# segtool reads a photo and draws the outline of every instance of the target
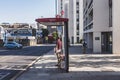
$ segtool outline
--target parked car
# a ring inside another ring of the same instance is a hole
[[[16,42],[7,42],[9,43],[5,43],[4,46],[5,48],[10,49],[21,49],[23,47],[22,44],[20,44]]]

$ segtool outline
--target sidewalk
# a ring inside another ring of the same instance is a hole
[[[51,51],[46,55],[45,55],[39,60],[31,67],[30,66],[29,70],[24,73],[17,79],[15,80],[120,80],[120,56],[118,56],[107,54],[102,55],[96,54],[97,55],[85,54],[75,54],[70,55],[70,64],[69,73],[65,73],[65,72],[59,69],[55,66],[53,65],[55,65],[57,61],[55,55],[54,56],[53,51]]]

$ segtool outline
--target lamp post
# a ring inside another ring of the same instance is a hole
[[[55,0],[55,12],[56,10],[55,16],[57,16],[57,0]]]

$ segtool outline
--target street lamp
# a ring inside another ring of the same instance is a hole
[[[57,0],[55,0],[55,12],[56,10],[55,16],[57,16]]]

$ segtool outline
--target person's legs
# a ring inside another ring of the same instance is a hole
[[[58,53],[58,66],[60,67],[61,64],[60,53]]]
[[[61,68],[61,63],[63,59],[62,55],[63,55],[61,52],[61,51],[57,52],[56,53],[58,63],[55,65],[59,67],[57,68]]]
[[[59,55],[60,54],[56,53],[57,59],[57,64],[54,66],[58,66],[59,64]]]

